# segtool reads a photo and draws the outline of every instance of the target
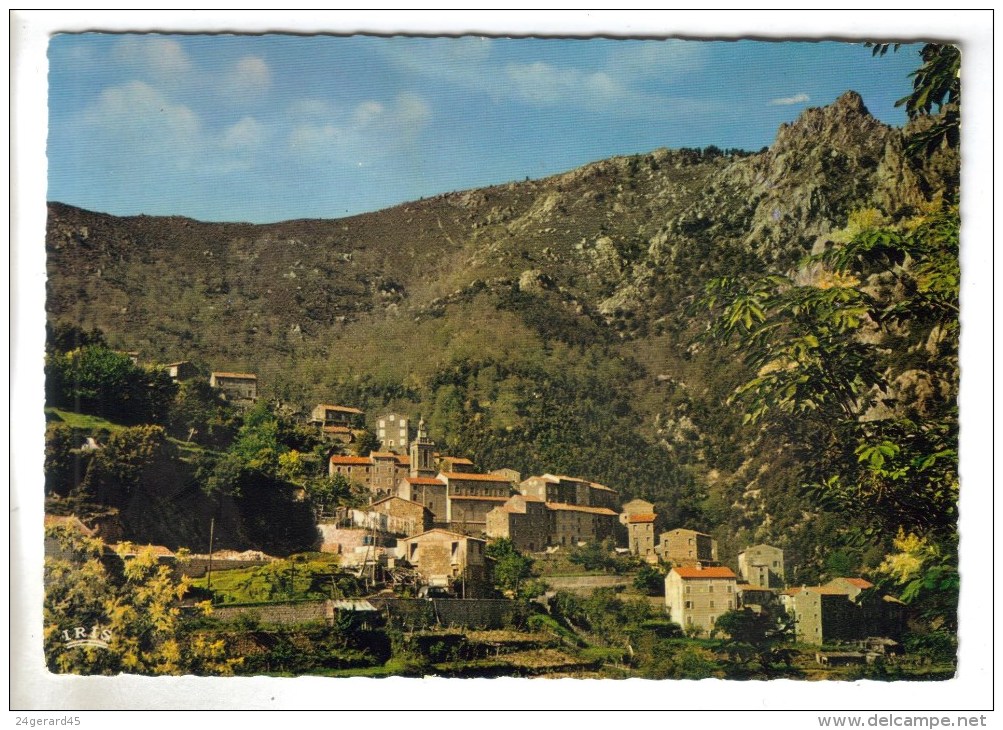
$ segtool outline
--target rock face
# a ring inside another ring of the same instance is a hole
[[[328,357],[328,344],[353,327],[363,330],[380,318],[415,319],[434,309],[437,316],[484,291],[473,282],[512,281],[525,293],[557,292],[582,316],[596,315],[622,339],[641,335],[649,323],[679,317],[680,307],[705,278],[751,268],[788,269],[859,208],[874,208],[891,217],[916,210],[935,198],[956,173],[957,159],[946,156],[920,169],[905,153],[902,132],[874,120],[856,92],[847,92],[830,106],[805,110],[795,122],[781,127],[773,146],[758,154],[662,149],[648,154],[599,161],[551,178],[447,194],[344,220],[294,221],[268,225],[210,224],[179,218],[118,218],[51,203],[47,236],[49,317],[114,333],[124,349],[139,350],[149,359],[195,358],[243,362],[259,368],[288,357]]]

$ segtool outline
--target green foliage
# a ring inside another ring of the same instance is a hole
[[[576,546],[569,551],[568,558],[571,563],[582,566],[586,571],[598,571],[609,573],[622,574],[636,567],[636,561],[632,556],[620,555],[615,552],[615,541],[611,538],[607,538],[600,543],[590,542],[583,546]]]
[[[781,645],[790,641],[793,635],[793,620],[785,616],[774,616],[767,612],[757,613],[749,608],[727,611],[716,619],[714,628],[716,632],[723,632],[726,636],[723,647],[731,659],[745,665],[755,658],[764,670],[769,670],[771,664],[787,655],[779,649]]]
[[[910,119],[932,115],[935,107],[941,114],[929,128],[917,134],[910,142],[910,149],[916,152],[922,151],[929,155],[942,145],[957,147],[960,142],[960,114],[961,90],[960,86],[961,52],[957,46],[938,44],[925,44],[920,51],[923,64],[909,75],[913,78],[913,90],[911,94],[897,101],[895,106],[905,106]],[[885,55],[890,48],[899,51],[900,44],[871,44],[873,55]]]
[[[355,433],[355,441],[352,446],[353,451],[358,455],[363,456],[368,456],[371,452],[380,450],[380,442],[376,435],[368,429],[363,430]]]
[[[181,383],[169,409],[167,421],[168,432],[171,436],[186,441],[190,440],[214,449],[225,449],[231,444],[240,425],[239,416],[231,404],[224,399],[219,390],[211,387],[206,379],[192,379]]]
[[[147,425],[128,428],[112,433],[101,447],[93,452],[85,476],[73,490],[73,494],[101,504],[122,508],[126,506],[144,478],[148,478],[153,470],[166,464],[174,457],[174,450],[168,443],[164,429],[159,426]]]
[[[105,546],[98,540],[86,538],[67,528],[49,528],[46,536],[60,545],[59,557],[47,557],[45,563],[46,592],[43,606],[44,642],[47,667],[53,672],[87,674],[116,674],[122,672],[154,675],[193,673],[230,674],[243,660],[228,657],[223,641],[187,636],[181,631],[178,601],[187,589],[187,581],[174,581],[168,567],[159,565],[153,551],[141,551],[132,559],[105,555]],[[101,638],[107,646],[93,644],[71,647],[67,638],[77,638],[77,627],[84,629],[89,638]]]
[[[529,597],[537,595],[539,586],[534,583],[530,584],[531,579],[536,575],[534,568],[534,561],[517,551],[509,538],[501,538],[493,541],[486,548],[485,555],[494,561],[492,567],[492,581],[496,589],[503,594],[510,597],[523,597],[523,592],[527,587],[531,589]]]
[[[103,332],[96,328],[87,331],[78,325],[70,323],[55,323],[46,321],[46,354],[64,354],[90,345],[107,347],[107,343]]]
[[[650,596],[655,596],[664,595],[665,587],[665,574],[655,567],[645,563],[640,568],[633,581],[634,587]]]
[[[88,345],[82,348],[65,353],[51,351],[46,357],[46,404],[101,416],[126,424],[164,422],[177,387],[165,372],[157,368],[150,368],[134,365],[128,356],[119,354],[100,345]]]

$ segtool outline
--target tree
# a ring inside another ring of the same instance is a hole
[[[92,344],[67,353],[51,352],[46,356],[46,401],[47,405],[100,416],[128,424],[165,422],[177,387],[161,369],[134,365],[129,357],[115,352],[101,345]]]
[[[767,612],[757,613],[747,608],[729,611],[716,618],[714,630],[725,634],[724,648],[732,660],[746,665],[755,658],[764,670],[768,670],[771,664],[785,657],[779,649],[780,645],[790,640],[793,633],[793,621],[785,616],[774,616]]]
[[[361,431],[355,432],[354,437],[356,439],[353,448],[356,454],[360,456],[367,456],[373,451],[377,451],[380,447],[380,441],[372,431],[365,429]]]
[[[492,569],[492,578],[494,586],[502,593],[511,597],[520,597],[520,591],[530,579],[535,576],[533,560],[527,556],[522,555],[514,546],[510,538],[500,538],[491,542],[486,548],[485,555],[494,561]]]
[[[776,436],[801,459],[800,481],[815,509],[844,516],[848,534],[878,544],[909,537],[931,544],[939,559],[924,561],[924,572],[902,592],[906,599],[936,607],[947,626],[955,622],[957,550],[958,451],[959,221],[955,189],[946,189],[940,197],[945,202],[909,219],[889,220],[876,213],[854,218],[828,249],[804,261],[800,270],[788,275],[719,279],[707,284],[705,303],[717,314],[709,333],[735,345],[751,375],[735,391],[730,402],[741,405],[747,423]],[[926,45],[921,53],[924,63],[914,74],[914,93],[902,100],[911,118],[930,116],[935,106],[941,113],[910,148],[919,157],[957,146],[960,54],[951,46]]]
[[[931,115],[935,108],[941,113],[927,129],[916,134],[910,142],[910,150],[915,151],[924,151],[929,154],[942,145],[957,147],[960,142],[960,113],[961,91],[960,83],[961,55],[958,46],[938,44],[925,44],[919,52],[924,63],[910,75],[913,79],[913,92],[897,101],[895,106],[905,106],[910,119]],[[902,44],[870,44],[873,55],[885,55],[890,48],[897,52]]]
[[[664,595],[665,585],[665,575],[656,568],[648,564],[644,564],[635,576],[633,583],[634,587],[645,592],[648,595],[653,596]]]
[[[47,667],[54,672],[86,674],[115,674],[123,672],[158,675],[190,672],[231,675],[242,659],[226,657],[224,642],[200,636],[187,636],[182,632],[178,602],[188,589],[187,578],[176,582],[167,566],[161,565],[152,550],[140,550],[134,558],[111,554],[100,540],[85,537],[69,527],[53,527],[46,530],[46,539],[59,548],[45,559],[44,646]],[[200,608],[207,613],[212,607],[204,603]]]

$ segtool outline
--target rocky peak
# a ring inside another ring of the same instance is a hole
[[[889,128],[874,118],[867,109],[860,94],[854,91],[847,91],[833,103],[824,107],[806,109],[794,123],[781,125],[775,142],[771,149],[774,154],[781,154],[795,148],[814,147],[844,148],[865,146],[869,138],[877,135],[876,145],[882,144]]]

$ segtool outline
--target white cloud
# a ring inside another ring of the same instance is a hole
[[[789,97],[785,97],[775,98],[769,101],[769,105],[792,105],[807,102],[811,99],[808,94],[801,92]]]
[[[246,56],[237,61],[227,74],[223,78],[222,82],[226,91],[241,94],[257,94],[268,90],[272,82],[272,73],[265,60],[256,56]]]
[[[183,104],[175,104],[159,91],[143,81],[132,81],[123,85],[104,89],[93,104],[84,111],[83,120],[89,126],[97,129],[98,134],[112,136],[125,143],[131,140],[141,142],[150,147],[166,147],[184,151],[197,141],[200,133],[198,118],[192,110]]]
[[[226,129],[222,135],[221,144],[223,148],[246,152],[256,151],[262,147],[267,135],[264,125],[252,117],[245,117]]]
[[[535,62],[531,64],[509,64],[504,71],[509,83],[500,88],[524,101],[547,106],[570,103],[589,107],[600,107],[624,98],[627,93],[620,83],[604,72],[586,73],[574,68],[559,68],[543,62]]]
[[[357,164],[359,159],[368,159],[392,154],[413,143],[432,117],[428,103],[418,95],[405,93],[400,95],[389,105],[373,100],[364,101],[348,109],[341,109],[326,102],[315,100],[301,100],[293,104],[289,110],[291,125],[288,135],[288,151],[303,161],[320,159]]]
[[[113,58],[119,63],[141,73],[148,73],[159,77],[183,75],[192,70],[192,62],[180,44],[173,39],[155,36],[124,36],[113,50]]]
[[[667,83],[676,81],[688,74],[694,73],[704,67],[708,50],[706,42],[673,40],[663,41],[626,41],[612,45],[609,56],[609,70],[618,77],[636,80],[661,80]]]

